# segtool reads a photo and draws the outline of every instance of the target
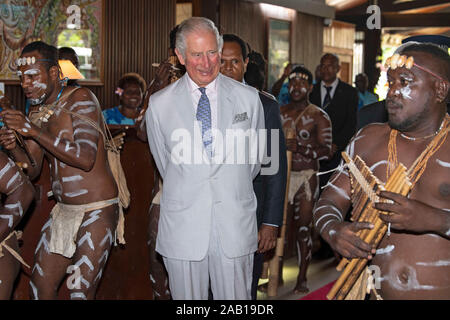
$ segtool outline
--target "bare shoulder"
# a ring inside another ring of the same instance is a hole
[[[322,117],[329,120],[329,117],[325,110],[313,104],[310,104],[307,109],[306,114],[307,114],[313,117]]]
[[[389,138],[390,128],[387,123],[374,123],[366,126],[360,129],[353,137],[350,141],[348,146],[350,150],[353,150],[356,154],[360,155],[363,159],[370,158],[375,155],[380,151],[380,148],[385,148],[387,144]]]
[[[98,105],[98,101],[96,97],[90,89],[83,87],[79,87],[81,88],[75,88],[69,93],[68,100],[69,103],[74,103],[82,101],[89,101],[93,103],[91,104],[95,104]]]

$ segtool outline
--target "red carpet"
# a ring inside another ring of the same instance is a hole
[[[335,282],[336,281],[333,281],[328,284],[318,289],[299,299],[300,300],[327,300],[326,296],[327,294],[331,289]]]

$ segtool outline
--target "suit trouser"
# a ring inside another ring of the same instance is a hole
[[[235,258],[230,258],[226,257],[221,246],[213,213],[212,224],[209,247],[205,258],[199,261],[180,260],[171,258],[163,257],[164,261],[169,277],[169,285],[173,300],[207,300],[210,283],[214,300],[249,300],[251,297],[251,290],[253,267],[253,253],[243,256]]]
[[[264,261],[264,253],[255,252],[254,256],[254,260],[253,275],[251,292],[251,296],[252,300],[256,300],[257,298],[257,289],[259,280],[262,274]]]

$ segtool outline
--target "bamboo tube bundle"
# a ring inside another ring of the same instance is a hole
[[[368,222],[373,224],[375,228],[361,230],[357,234],[362,240],[374,247],[378,247],[388,228],[386,224],[379,218],[379,213],[387,214],[372,207],[373,203],[382,201],[376,194],[378,190],[384,190],[400,194],[406,196],[409,192],[412,186],[407,175],[406,167],[401,164],[397,167],[389,178],[384,186],[372,173],[362,159],[357,155],[353,161],[344,151],[342,155],[348,166],[350,173],[352,188],[352,200],[353,208],[351,221]],[[368,262],[368,259],[362,258],[355,258],[350,261],[344,258],[337,267],[337,271],[343,271],[328,294],[327,299],[343,300],[350,291],[361,274]]]
[[[284,254],[284,246],[286,230],[288,203],[288,195],[289,191],[292,156],[292,152],[287,150],[287,176],[286,189],[283,212],[283,221],[280,233],[280,235],[277,239],[277,243],[275,249],[275,253],[273,257],[269,262],[269,275],[268,288],[267,292],[269,297],[277,296],[277,293],[280,268],[280,260]],[[295,136],[295,130],[288,129],[286,132],[286,139],[293,139]]]

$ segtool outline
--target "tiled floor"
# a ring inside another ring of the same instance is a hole
[[[336,269],[336,261],[333,257],[325,260],[317,260],[313,258],[309,267],[307,275],[309,291],[310,292],[317,290],[330,282],[337,279],[339,273]],[[284,284],[278,288],[278,292],[276,297],[268,297],[266,293],[258,292],[257,299],[260,300],[297,300],[306,295],[307,294],[294,294],[293,289],[296,283],[298,272],[297,257],[293,257],[285,261],[283,268],[283,274]],[[260,285],[269,281],[266,279],[261,279]]]

